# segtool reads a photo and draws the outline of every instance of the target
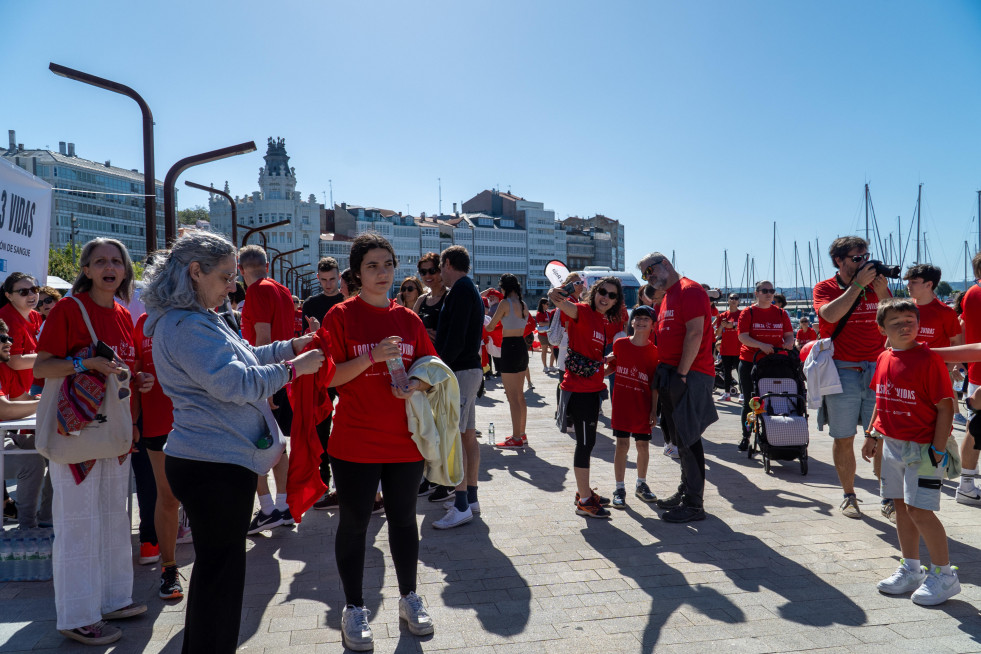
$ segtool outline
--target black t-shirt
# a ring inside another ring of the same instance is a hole
[[[457,280],[449,292],[445,294],[442,310],[439,315],[435,346],[440,358],[454,371],[458,371],[481,368],[480,348],[484,315],[484,307],[477,288],[469,276],[464,276]]]
[[[327,313],[332,307],[344,301],[344,295],[338,292],[334,295],[328,296],[322,293],[309,298],[302,304],[302,312],[305,317],[314,317],[322,324]]]
[[[447,296],[445,292],[436,303],[432,305],[428,305],[426,300],[429,296],[429,294],[424,295],[420,305],[418,314],[426,329],[437,330],[441,311]]]

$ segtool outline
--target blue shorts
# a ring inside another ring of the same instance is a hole
[[[883,438],[883,451],[880,478],[880,496],[884,499],[902,499],[907,505],[924,510],[939,511],[945,467],[933,465],[927,452],[931,445],[893,439],[887,436]]]
[[[842,362],[836,361],[842,393],[824,396],[827,422],[830,436],[835,439],[854,437],[857,432],[857,426],[861,425],[863,430],[870,424],[875,403],[875,391],[869,387],[875,371],[875,362]],[[852,369],[852,367],[863,367],[861,371]]]

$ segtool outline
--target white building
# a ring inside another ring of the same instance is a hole
[[[300,248],[302,251],[280,257],[286,266],[277,265],[270,271],[275,279],[284,283],[282,267],[297,266],[297,273],[315,272],[320,255],[320,206],[312,193],[305,202],[296,188],[295,169],[289,167],[289,157],[286,152],[285,139],[269,137],[264,167],[260,168],[258,181],[260,190],[241,198],[235,196],[240,242],[248,229],[281,222],[285,224],[262,231],[270,248],[276,250],[269,253],[271,260],[278,253]],[[231,206],[225,198],[212,193],[209,198],[209,210],[212,230],[231,238]],[[250,238],[249,243],[262,243],[262,237],[257,233]],[[291,280],[289,285],[295,292],[299,289]]]

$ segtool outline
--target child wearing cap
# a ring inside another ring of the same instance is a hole
[[[876,320],[880,331],[892,346],[879,355],[871,387],[876,391],[876,403],[861,454],[866,461],[871,461],[881,443],[882,451],[880,496],[894,501],[897,531],[902,557],[896,573],[878,583],[878,591],[887,594],[912,593],[912,602],[922,605],[938,605],[961,591],[956,568],[951,566],[946,532],[936,513],[940,507],[941,490],[947,461],[946,444],[951,431],[954,411],[954,394],[949,375],[941,357],[927,346],[916,341],[919,331],[919,311],[912,299],[890,298],[879,303]],[[930,556],[929,570],[919,563],[919,541],[922,536]]]
[[[632,310],[630,321],[633,332],[632,336],[620,338],[614,342],[612,351],[606,358],[606,375],[615,373],[614,390],[612,397],[612,426],[616,442],[614,469],[616,487],[612,500],[612,507],[622,509],[626,508],[625,471],[631,437],[635,441],[637,453],[637,477],[634,494],[645,503],[655,502],[657,498],[647,485],[646,478],[652,429],[656,422],[657,390],[653,387],[654,376],[659,360],[657,348],[649,339],[656,317],[653,308],[641,304]]]

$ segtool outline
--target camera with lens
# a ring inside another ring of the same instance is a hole
[[[892,266],[884,264],[882,261],[874,260],[869,260],[865,266],[874,266],[875,274],[891,279],[899,279],[901,275],[901,270],[900,266]]]

